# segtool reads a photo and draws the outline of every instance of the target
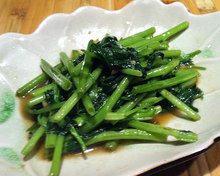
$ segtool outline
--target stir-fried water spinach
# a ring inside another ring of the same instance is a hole
[[[202,98],[203,94],[196,84],[199,74],[198,69],[206,69],[193,65],[192,58],[201,52],[198,50],[188,54],[184,54],[181,50],[168,50],[169,46],[169,39],[188,28],[189,22],[184,22],[157,36],[153,36],[155,29],[154,27],[125,38],[118,39],[113,36],[107,35],[101,40],[97,42],[89,41],[87,49],[73,50],[70,58],[63,52],[60,53],[60,63],[53,67],[44,59],[41,60],[41,66],[43,73],[26,84],[17,90],[17,96],[25,96],[29,93],[32,98],[28,101],[27,112],[36,116],[35,123],[27,130],[31,134],[31,138],[22,151],[22,155],[28,155],[40,138],[45,137],[45,157],[53,156],[50,174],[55,176],[59,174],[61,158],[64,153],[80,151],[85,152],[89,146],[103,141],[105,148],[111,151],[115,150],[120,141],[124,139],[142,140],[166,143],[168,136],[173,136],[177,140],[189,143],[197,141],[198,135],[190,131],[180,130],[149,123],[154,117],[164,111],[171,111],[176,107],[186,114],[189,120],[195,121],[200,119],[197,108],[193,107],[193,101],[198,98]]]

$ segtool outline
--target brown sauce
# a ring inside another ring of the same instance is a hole
[[[82,154],[82,152],[78,152],[66,154],[63,157],[64,160],[68,159],[82,157],[86,158],[92,155],[103,154],[111,154],[112,152],[104,149],[103,145],[99,145],[94,145],[90,147],[88,147],[88,149],[85,154]],[[28,100],[32,99],[31,98],[30,94],[26,96],[21,98],[19,98],[19,106],[20,112],[27,125],[27,129],[28,128],[32,125],[35,120],[35,115],[33,115],[29,114],[26,110]],[[50,158],[46,158],[45,159],[44,154],[46,150],[44,146],[44,144],[45,138],[42,138],[38,143],[37,145],[31,153],[29,157],[27,157],[27,159],[31,158],[35,155],[41,160],[45,160],[49,161],[52,159]],[[169,123],[174,117],[173,113],[161,113],[163,114],[156,115],[153,120],[148,121],[151,123],[152,123],[164,126],[165,125]],[[123,140],[119,145],[115,151],[113,151],[113,152],[117,152],[122,149],[125,147],[123,146],[125,146],[137,143],[137,141],[131,140]],[[138,143],[141,143],[143,141],[138,141]]]
[[[75,152],[67,154],[66,153],[63,157],[64,160],[81,157],[85,158],[89,157],[93,155],[104,154],[111,154],[112,152],[110,151],[106,150],[103,145],[105,143],[101,144],[93,145],[89,147],[88,148],[85,154],[84,154],[81,152]],[[177,111],[178,113],[178,110],[174,110],[174,112],[163,113],[155,116],[154,119],[149,121],[151,123],[152,123],[164,126],[168,124],[172,119],[173,121],[174,115]],[[126,146],[139,143],[147,143],[144,141],[138,141],[138,142],[135,140],[121,140],[119,144],[115,151],[112,151],[115,152],[117,152],[124,148]],[[42,160],[46,160],[50,161],[51,158],[45,158],[44,155],[45,150],[46,150],[44,146],[43,145],[39,151],[38,150],[37,157]]]
[[[19,100],[19,110],[21,114],[21,115],[25,121],[29,126],[32,125],[35,120],[36,116],[37,115],[30,114],[27,112],[28,102],[31,98],[32,98],[30,94],[28,94],[26,95],[21,97],[17,97]],[[31,90],[32,91],[39,88],[44,86],[45,84],[45,82],[42,83],[36,87]]]
[[[23,118],[27,126],[26,128],[28,128],[35,122],[36,116],[28,113],[26,109],[27,107],[27,103],[32,97],[29,95],[28,95],[24,97],[18,97],[19,101],[19,108],[21,115]],[[43,160],[47,160],[49,161],[52,159],[50,158],[46,158],[45,159],[44,154],[46,150],[44,146],[44,144],[45,138],[42,138],[30,154],[26,159],[32,158],[35,154],[39,159]],[[107,153],[111,153],[103,148],[102,146],[98,145],[94,145],[90,147],[89,147],[85,155],[84,156],[89,156],[99,154]],[[77,152],[73,153],[65,154],[63,158],[66,159],[70,159],[73,157],[83,157],[82,153],[80,152]],[[27,133],[27,138],[29,138],[29,136]],[[119,147],[115,150],[117,151],[120,147]]]
[[[35,115],[29,114],[26,109],[27,107],[27,102],[32,98],[30,97],[32,96],[28,95],[24,97],[18,97],[19,101],[19,108],[21,115],[26,123],[26,124],[30,126],[31,125],[33,124],[35,117]]]
[[[104,149],[103,145],[99,145],[101,144],[97,145],[94,145],[90,147],[88,147],[88,148],[85,154],[84,154],[81,152],[77,152],[66,154],[64,155],[64,159],[72,159],[73,157],[76,158],[82,157],[85,158],[89,157],[93,155],[106,154],[111,154],[111,151],[106,151],[108,150]],[[116,152],[119,150],[117,148],[116,151],[113,152]]]
[[[150,120],[150,124],[151,123],[157,124],[163,126],[167,125],[170,121],[174,119],[174,115],[176,111],[177,112],[179,110],[175,110],[172,112],[168,112],[159,114],[154,117],[154,119]]]
[[[99,145],[95,145],[88,147],[87,151],[83,154],[82,152],[75,152],[64,154],[63,157],[64,160],[68,160],[69,159],[82,157],[86,159],[88,157],[93,156],[91,155],[106,154],[111,154],[112,152],[105,149],[104,149],[103,145],[97,144]],[[47,158],[43,155],[45,155],[46,148],[45,150],[43,139],[42,142],[43,143],[39,145],[42,147],[37,147],[33,153],[35,153],[38,159],[47,161],[51,161],[52,157]],[[122,148],[124,146],[120,144],[114,152],[116,152]]]

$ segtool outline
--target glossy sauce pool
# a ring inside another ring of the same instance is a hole
[[[32,96],[28,95],[24,97],[19,97],[19,108],[21,115],[23,118],[27,125],[27,127],[31,126],[33,123],[35,119],[35,116],[33,115],[28,113],[26,109],[27,105],[27,102],[32,98],[30,97]]]
[[[169,112],[165,113],[159,114],[154,117],[155,118],[149,121],[152,123],[157,124],[163,126],[167,125],[174,117],[174,115],[172,113]],[[176,111],[178,110],[173,110]]]

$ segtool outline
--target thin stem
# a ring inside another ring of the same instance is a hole
[[[75,128],[72,126],[71,125],[70,131],[71,133],[76,139],[80,145],[83,152],[85,152],[87,149],[86,145],[83,140],[79,135]]]
[[[54,148],[56,144],[57,136],[56,134],[48,134],[46,135],[45,148]]]
[[[187,81],[180,84],[181,88],[183,89],[189,87],[190,87],[196,84],[197,80],[197,77],[195,77]]]
[[[118,132],[119,131],[109,131],[103,132],[95,136],[91,139],[86,142],[86,145],[89,145],[104,141],[118,140],[121,139],[131,139],[146,140],[151,141],[166,142],[166,138],[163,134],[161,135],[150,133],[149,133],[145,131],[134,129],[125,129]]]
[[[80,55],[80,50],[72,50],[72,53],[71,58],[73,61],[77,59],[81,54]]]
[[[143,76],[142,72],[138,70],[130,69],[122,69],[121,72],[128,75],[139,77]]]
[[[92,60],[92,56],[89,51],[90,51],[90,46],[94,43],[93,40],[90,40],[88,44],[87,49],[88,52],[85,53],[85,58],[84,56],[83,64],[81,70],[81,72],[79,76],[80,81],[78,87],[78,92],[79,94],[83,94],[85,91],[85,85],[88,77],[91,71],[92,64],[93,64]]]
[[[124,45],[122,46],[126,47],[135,43],[139,42],[143,40],[144,40],[146,39],[142,37],[138,37],[130,36],[130,37],[123,39],[117,42],[118,45]]]
[[[22,150],[22,152],[20,152],[24,155],[27,155],[34,147],[41,137],[42,137],[46,130],[46,128],[42,126],[40,126],[36,131],[28,142]]]
[[[166,65],[147,71],[146,75],[148,75],[145,78],[145,80],[153,77],[162,76],[167,74],[172,71],[175,67],[179,65],[179,61],[180,60],[174,59]]]
[[[150,48],[145,48],[147,49],[143,49],[138,53],[142,56],[144,56],[152,54],[154,51],[154,50]]]
[[[181,54],[181,50],[163,50],[165,51],[161,51],[159,52],[163,53],[165,58],[172,57],[179,57]]]
[[[164,80],[154,82],[141,85],[137,86],[134,87],[132,91],[134,92],[132,93],[139,93],[148,92],[164,88],[173,86],[181,83],[191,79],[198,76],[198,72],[195,70],[184,70],[181,72],[182,73],[175,76],[175,77]]]
[[[152,49],[153,51],[156,50],[160,50],[167,49],[169,48],[169,44],[168,41],[158,42],[160,41],[153,41],[151,42],[146,45],[144,45],[138,48],[137,50],[142,52],[139,54],[144,55],[143,52],[143,50],[148,50]]]
[[[130,120],[128,121],[133,120],[143,120],[143,118],[145,118],[144,120],[148,120],[152,118],[156,115],[156,108],[152,107],[148,108],[146,111],[142,112],[138,112],[129,116],[126,120]],[[147,119],[146,118],[147,116]]]
[[[173,129],[175,128],[166,127],[154,124],[142,122],[135,121],[132,121],[128,122],[128,125],[133,128],[140,129],[138,130],[143,130],[150,133],[154,133],[164,135],[169,135],[173,136],[177,139],[181,141],[188,142],[193,142],[197,141],[198,137],[197,134],[194,133],[190,131],[181,130]]]
[[[49,78],[48,77],[45,73],[43,73],[33,79],[17,90],[16,94],[19,96],[23,96],[25,95],[37,86],[42,83]],[[74,68],[74,73],[77,77],[79,75],[81,67],[82,67],[82,62],[81,62],[76,66]],[[54,67],[54,68],[59,70],[63,67],[62,64],[59,64]]]
[[[64,136],[58,135],[55,148],[53,155],[52,165],[50,171],[49,176],[58,176],[60,171],[61,159],[63,150]]]
[[[144,38],[145,38],[151,35],[156,31],[155,27],[152,27],[144,31],[140,32],[137,33],[131,36],[125,38],[119,41],[118,44],[121,45],[126,46],[131,45],[140,41]]]
[[[96,110],[95,112],[95,108],[90,97],[87,93],[85,93],[82,98],[82,102],[85,108],[88,113],[89,114],[93,116],[94,114],[95,116]]]
[[[34,97],[44,94],[46,91],[54,89],[55,85],[56,84],[53,83],[49,84],[38,89],[33,90],[30,94],[33,98]]]
[[[165,98],[161,96],[159,97],[148,97],[142,100],[139,104],[140,106],[144,104],[148,104],[150,106],[155,104],[163,100]]]
[[[170,72],[177,66],[179,65],[180,61],[177,59],[173,59],[172,61],[165,65],[152,69],[146,72],[146,77],[144,78],[139,78],[133,81],[133,84],[135,84],[146,80],[154,77],[162,76],[166,75]]]
[[[17,90],[16,94],[19,96],[23,96],[27,94],[30,91],[40,84],[44,82],[44,81],[48,79],[48,76],[44,73],[41,74],[33,79]],[[59,64],[57,65],[53,68],[60,69],[62,68],[62,64]]]
[[[127,87],[129,84],[131,80],[131,78],[125,77],[120,83],[109,99],[108,99],[106,103],[93,118],[90,118],[86,124],[80,128],[79,127],[79,132],[82,133],[86,133],[90,131],[100,124],[104,119],[107,112],[110,112]]]
[[[79,76],[79,74],[80,74],[83,63],[84,62],[80,62],[79,64],[75,66],[73,72],[75,77]]]
[[[74,92],[71,96],[64,104],[55,115],[50,118],[51,121],[58,122],[64,118],[71,110],[76,104],[79,101],[83,94],[79,95],[76,90],[76,92]],[[96,69],[95,69],[91,75],[87,80],[87,84],[85,86],[85,92],[93,85],[98,78],[102,71],[102,68],[98,68]]]
[[[42,59],[41,60],[41,66],[44,72],[49,76],[63,89],[67,91],[72,87],[72,84],[70,80],[69,80],[56,69],[53,68],[49,63]]]
[[[60,102],[55,104],[39,109],[35,110],[37,109],[33,109],[27,108],[27,112],[31,114],[40,114],[52,111],[52,110],[59,109],[61,107],[62,107],[65,102]]]
[[[124,113],[131,110],[132,109],[146,96],[146,94],[142,94],[137,96],[136,97],[135,99],[130,101],[126,103],[117,110],[117,113]],[[117,120],[116,120],[111,123],[114,125],[119,121]]]
[[[162,96],[168,100],[177,107],[187,114],[191,119],[195,120],[199,120],[201,117],[193,110],[184,103],[179,99],[175,96],[165,89],[159,91]]]
[[[187,27],[188,29],[189,23],[190,22],[184,22],[176,26],[161,34],[150,39],[138,42],[133,45],[132,46],[132,47],[137,48],[137,49],[154,41],[162,41],[167,39],[186,29]]]
[[[186,68],[190,68],[202,70],[206,70],[206,67],[199,66],[191,65]]]
[[[45,100],[45,96],[44,95],[41,95],[37,96],[33,98],[28,101],[28,106],[31,107],[40,103]]]
[[[201,50],[197,50],[191,53],[187,54],[186,54],[180,57],[179,60],[182,62],[186,61],[201,53]]]
[[[83,104],[85,108],[88,113],[89,114],[93,116],[96,112],[95,108],[90,97],[88,93],[86,93],[82,96],[82,100],[81,98]],[[74,77],[73,80],[75,85],[78,90],[79,87],[79,77]]]
[[[147,107],[148,106],[150,106],[148,104],[144,104],[131,110],[125,113],[126,116],[128,116],[143,109]]]
[[[96,111],[95,112],[95,108],[90,97],[86,92],[82,97],[82,99],[81,99],[84,106],[86,110],[89,114],[93,116],[94,115]],[[87,58],[87,63],[88,64],[84,65],[84,70],[81,71],[81,79],[82,77],[86,78],[87,79],[88,76],[91,68],[89,67],[91,67],[91,63],[90,63],[92,58],[89,54],[88,52],[86,59],[85,57],[86,60]],[[80,86],[84,86],[82,85],[85,84],[85,79],[83,84],[81,81],[83,81],[78,77],[74,76],[73,79],[75,85],[79,92],[80,91],[85,91],[83,90],[84,88],[80,90]],[[87,73],[86,77],[85,76],[85,72],[87,72],[86,75]],[[81,93],[83,92],[79,93],[79,94],[83,94]],[[94,42],[92,41],[91,41],[92,43]],[[84,73],[84,77],[83,75]],[[89,57],[91,58],[88,58]],[[86,68],[87,67],[89,68]]]
[[[105,120],[111,120],[109,121],[114,120],[120,120],[126,118],[126,114],[124,113],[112,112],[108,112],[107,114],[106,112]]]
[[[73,61],[65,54],[67,53],[61,52],[60,53],[60,57],[61,61],[65,67],[68,71],[71,77],[75,76],[74,75],[74,66]]]

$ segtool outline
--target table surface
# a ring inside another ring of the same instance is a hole
[[[16,32],[25,34],[29,34],[33,32],[44,19],[49,15],[56,13],[70,13],[79,7],[87,5],[91,6],[95,6],[111,10],[115,10],[121,8],[132,0],[1,0],[0,3],[0,34],[8,32]],[[151,176],[220,176],[220,142],[217,142],[206,151],[205,153],[201,154],[196,158],[160,172]],[[191,13],[198,14],[211,13],[220,10],[220,0],[178,0],[184,4],[188,9]],[[168,4],[177,1],[177,0],[162,0],[163,2]],[[148,174],[142,174],[142,176],[146,176]]]

